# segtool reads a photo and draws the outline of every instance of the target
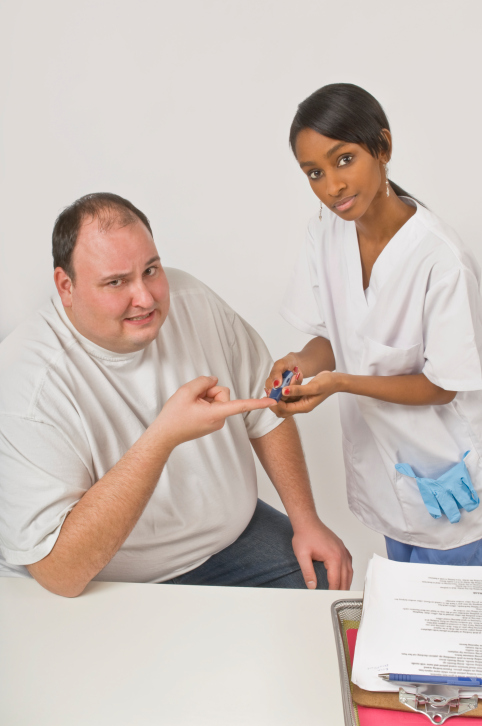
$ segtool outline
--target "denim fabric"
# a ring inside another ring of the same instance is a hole
[[[395,561],[417,563],[431,564],[454,565],[482,566],[482,540],[477,541],[463,546],[451,549],[445,550],[432,549],[408,545],[397,541],[385,536],[388,558]]]
[[[189,572],[169,580],[162,584],[234,586],[242,587],[288,588],[297,589],[306,587],[299,565],[292,548],[293,531],[288,517],[259,499],[252,519],[245,530],[235,542],[210,558],[200,566]],[[328,589],[328,584],[326,570],[322,562],[313,562],[317,578],[317,589]]]

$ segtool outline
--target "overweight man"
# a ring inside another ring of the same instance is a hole
[[[0,343],[0,575],[33,577],[46,589],[69,598],[80,595],[91,580],[297,588],[349,588],[352,576],[351,557],[341,541],[317,516],[297,430],[292,420],[282,421],[269,410],[272,401],[260,398],[272,360],[257,333],[210,289],[187,273],[162,267],[147,217],[126,199],[105,193],[83,196],[60,214],[53,230],[54,278],[58,294]],[[258,500],[253,448],[279,494],[290,518]]]

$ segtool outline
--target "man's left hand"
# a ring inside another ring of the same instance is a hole
[[[313,565],[313,560],[323,562],[327,571],[329,590],[349,590],[353,576],[352,561],[351,555],[341,540],[317,518],[308,524],[304,524],[295,529],[292,543],[294,552],[300,565],[303,576],[308,589],[315,589],[317,584],[316,574]]]

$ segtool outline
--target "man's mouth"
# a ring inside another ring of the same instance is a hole
[[[141,324],[146,322],[150,322],[154,316],[156,310],[152,310],[151,312],[136,316],[124,318],[127,322],[137,324]]]

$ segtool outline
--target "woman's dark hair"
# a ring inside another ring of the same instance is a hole
[[[125,226],[132,224],[139,220],[144,224],[152,235],[152,231],[148,218],[129,201],[113,193],[94,193],[82,197],[63,210],[56,220],[52,235],[52,251],[54,269],[61,266],[74,283],[75,274],[72,262],[72,256],[80,229],[86,218],[97,219],[102,230],[106,231],[114,225]]]
[[[358,86],[347,83],[335,83],[320,88],[303,101],[299,106],[291,126],[289,140],[292,151],[296,156],[296,139],[301,130],[309,128],[329,138],[364,145],[374,157],[378,157],[380,153],[389,151],[389,143],[382,129],[390,130],[388,119],[380,104],[370,93]],[[389,179],[391,186],[397,195],[413,197]]]

